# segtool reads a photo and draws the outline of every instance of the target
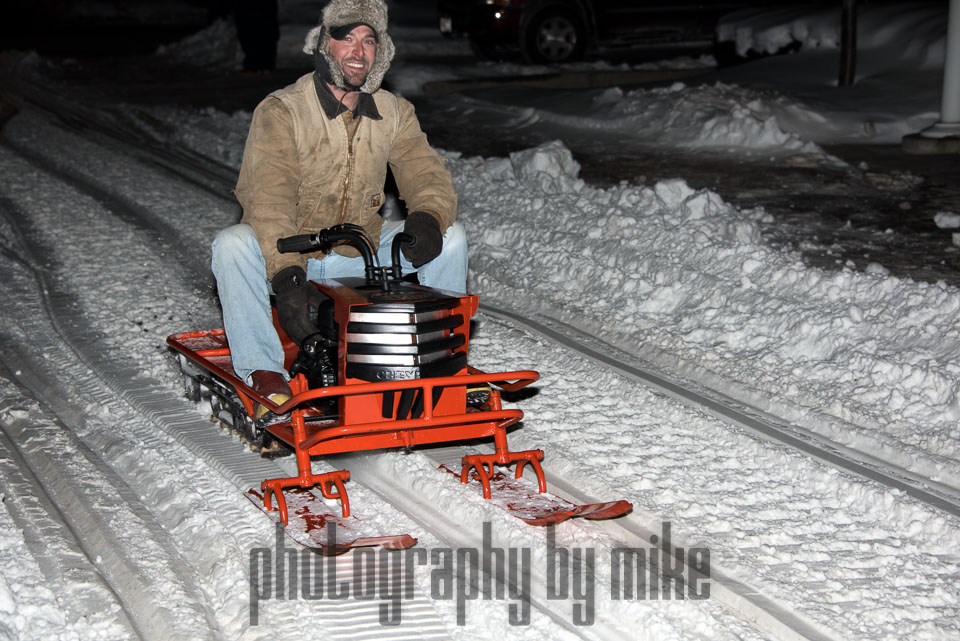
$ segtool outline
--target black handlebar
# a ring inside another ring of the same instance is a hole
[[[307,251],[318,247],[317,234],[304,234],[289,237],[281,238],[277,240],[277,250],[281,253],[290,253]]]
[[[277,239],[277,250],[281,253],[289,253],[328,249],[334,242],[344,242],[358,248],[364,261],[367,284],[382,282],[386,287],[387,279],[386,270],[382,269],[373,250],[373,244],[367,232],[359,225],[345,224],[323,230],[315,234],[303,234]],[[403,244],[414,244],[415,238],[411,235],[401,232],[396,235],[392,248],[392,267],[390,276],[396,281],[403,277],[400,261],[400,249]]]

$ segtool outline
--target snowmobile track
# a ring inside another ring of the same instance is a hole
[[[570,348],[598,363],[693,407],[704,411],[726,422],[743,427],[761,438],[783,444],[840,470],[903,492],[928,505],[960,517],[960,492],[952,488],[839,444],[712,390],[697,389],[690,383],[679,384],[663,374],[618,349],[557,320],[541,316],[537,319],[481,303],[481,312],[514,322],[537,334]]]
[[[195,619],[216,634],[219,627],[213,614],[202,606],[193,564],[188,563],[158,516],[149,510],[137,491],[94,449],[99,444],[101,451],[118,445],[119,437],[102,442],[87,443],[86,412],[65,402],[61,384],[49,375],[49,363],[35,362],[24,345],[4,333],[0,338],[8,377],[34,397],[46,414],[57,417],[55,424],[45,425],[25,418],[2,427],[27,477],[33,477],[49,503],[56,508],[47,512],[54,521],[59,519],[116,596],[138,636],[144,639],[190,638],[181,620]],[[0,213],[15,233],[18,246],[29,255],[19,256],[5,246],[3,253],[24,267],[36,283],[40,295],[20,304],[37,308],[32,316],[34,324],[48,322],[82,362],[63,358],[57,367],[68,375],[69,384],[85,398],[105,408],[115,404],[111,394],[85,365],[76,344],[85,340],[69,333],[84,325],[82,319],[58,317],[54,309],[76,309],[67,296],[50,285],[30,252],[31,242],[21,233],[6,204],[0,204]],[[143,549],[157,550],[149,571],[141,559],[131,557],[116,536],[111,521],[117,517],[137,521]],[[155,605],[153,571],[169,576],[183,595],[179,599],[186,604],[176,610]],[[107,490],[79,477],[94,479],[109,486]],[[47,346],[51,354],[63,349],[64,345]]]
[[[36,474],[8,433],[18,427],[0,424],[0,476],[4,481],[4,506],[19,529],[34,532],[35,536],[25,538],[25,543],[31,555],[38,565],[44,581],[53,590],[61,594],[71,589],[74,598],[64,603],[65,618],[68,623],[74,623],[82,617],[93,619],[113,618],[119,626],[135,636],[133,619],[124,608],[122,600],[94,563],[96,557],[91,558],[92,550],[70,524],[70,519],[59,507],[44,486],[44,479]],[[0,371],[0,375],[13,383],[13,374],[5,367]],[[0,406],[0,412],[4,413],[13,408]]]
[[[166,553],[174,552],[170,567],[175,569],[187,567],[178,557],[165,532],[142,507],[122,480],[103,462],[90,452],[67,425],[53,426],[72,439],[100,478],[109,481],[120,501],[108,499],[109,494],[94,494],[94,489],[81,487],[69,472],[64,472],[64,459],[52,456],[40,447],[39,430],[35,421],[23,419],[9,425],[0,425],[0,451],[7,450],[22,477],[20,491],[15,494],[21,500],[43,506],[46,518],[38,518],[35,509],[29,518],[24,513],[19,520],[24,528],[37,534],[44,544],[37,558],[42,561],[53,586],[63,583],[50,573],[50,568],[69,568],[70,573],[88,575],[88,579],[104,586],[123,612],[117,616],[121,623],[132,627],[140,639],[190,638],[167,608],[156,606],[152,598],[152,579],[141,569],[139,561],[122,552],[124,548],[117,540],[109,521],[112,515],[125,508],[142,518],[151,537],[144,540],[144,545],[159,545]],[[194,604],[200,603],[193,592],[193,583],[179,571],[183,591]],[[88,568],[66,553],[51,552],[64,545],[81,552]],[[51,530],[60,530],[59,545],[50,540]],[[185,608],[199,615],[195,606]]]
[[[710,598],[724,605],[728,610],[758,629],[782,641],[840,641],[836,637],[802,616],[790,611],[764,595],[763,591],[730,577],[714,564],[710,566],[709,576],[702,575],[683,560],[676,560],[685,578],[697,574],[702,581],[708,581],[711,587]],[[589,527],[601,529],[621,548],[663,551],[662,542],[651,544],[651,535],[658,535],[663,532],[663,521],[659,516],[643,512],[635,507],[631,513],[616,519],[590,522]],[[451,544],[463,547],[478,546],[477,537],[468,538],[462,533],[463,524],[454,518],[431,507],[428,501],[421,501],[410,517],[429,523],[445,523],[444,529]],[[598,497],[552,471],[548,459],[542,464],[551,490],[571,501],[582,504],[598,502]],[[467,450],[461,445],[428,450],[423,453],[436,465],[456,466]],[[372,487],[375,491],[391,501],[402,501],[395,483],[387,482]],[[555,602],[536,605],[548,611],[559,612],[563,609]],[[673,546],[689,549],[694,546],[674,538]],[[615,638],[623,632],[612,631],[602,638]],[[555,617],[558,623],[566,626],[570,621]],[[653,567],[657,566],[654,555],[649,554]],[[582,628],[571,630],[577,634]],[[634,638],[631,632],[626,638]],[[542,576],[540,581],[546,584]]]
[[[4,78],[29,107],[43,113],[57,126],[105,147],[158,168],[218,197],[230,198],[235,172],[232,168],[191,151],[166,145],[158,141],[159,133],[151,130],[145,120],[150,118],[149,114],[137,113],[130,115],[129,108],[118,108],[114,105],[103,108],[104,112],[109,111],[114,121],[106,119],[101,111],[92,109],[81,101],[66,101],[50,88],[19,78]]]
[[[184,264],[188,265],[197,273],[209,272],[207,265],[201,261],[196,254],[188,251],[179,231],[168,225],[164,221],[136,203],[120,195],[113,193],[78,171],[60,166],[41,155],[0,135],[0,144],[17,153],[37,168],[54,176],[101,203],[124,223],[143,229],[155,236],[155,242],[161,243],[180,254]]]

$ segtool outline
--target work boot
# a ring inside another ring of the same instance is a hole
[[[288,383],[282,374],[273,371],[261,370],[255,370],[251,376],[251,385],[257,392],[266,397],[278,405],[282,404],[291,398],[291,390]],[[258,403],[255,409],[255,414],[254,418],[258,420],[270,409],[263,405]]]

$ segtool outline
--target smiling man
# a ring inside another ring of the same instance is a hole
[[[362,226],[373,238],[381,264],[389,264],[393,237],[402,230],[416,239],[401,250],[404,275],[416,270],[421,284],[457,292],[465,292],[467,254],[465,232],[455,220],[457,196],[443,158],[430,147],[409,102],[380,88],[395,51],[387,30],[387,8],[382,0],[334,0],[323,9],[320,24],[307,35],[304,51],[314,56],[315,71],[267,97],[254,111],[235,194],[244,210],[241,222],[220,232],[213,243],[212,269],[215,275],[235,372],[261,393],[279,402],[289,395],[281,342],[273,326],[269,297],[272,289],[281,326],[298,345],[318,330],[313,321],[322,297],[309,280],[364,275],[363,262],[355,248],[337,245],[332,252],[280,254],[276,247],[279,237],[313,233],[344,222]],[[384,221],[381,215],[388,166],[409,213],[403,221]]]
[[[362,24],[355,26],[349,25],[340,29],[341,37],[331,37],[330,44],[330,50],[332,58],[338,65],[343,74],[346,90],[342,90],[334,85],[327,83],[331,90],[336,95],[352,98],[351,103],[344,103],[351,108],[355,107],[358,99],[357,93],[365,82],[368,74],[376,58],[377,41],[375,32],[368,25]],[[351,30],[343,33],[347,29]]]

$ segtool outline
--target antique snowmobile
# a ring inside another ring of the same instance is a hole
[[[314,473],[310,457],[351,452],[493,438],[495,453],[464,456],[457,474],[463,484],[478,482],[486,500],[495,492],[509,499],[496,502],[530,524],[543,525],[575,517],[598,519],[616,517],[632,509],[626,500],[577,506],[546,492],[542,450],[510,451],[506,430],[522,419],[522,410],[502,408],[500,390],[515,391],[538,380],[536,371],[484,372],[467,365],[471,316],[478,310],[478,297],[424,287],[401,278],[399,247],[410,238],[400,233],[394,243],[391,267],[380,267],[367,233],[357,226],[341,225],[315,234],[294,236],[277,241],[280,252],[315,251],[343,241],[357,247],[365,261],[365,277],[313,282],[326,297],[316,316],[318,332],[298,347],[273,319],[283,344],[293,397],[279,406],[240,379],[233,370],[227,339],[222,328],[174,334],[166,340],[179,353],[188,397],[195,401],[208,396],[214,415],[263,451],[278,443],[295,453],[298,476],[267,479],[247,493],[264,511],[281,521],[292,538],[305,545],[336,551],[358,546],[408,547],[416,542],[411,536],[360,536],[356,534],[345,484],[350,478],[349,470]],[[528,463],[536,475],[536,489],[519,480]],[[513,480],[495,470],[495,466],[516,466]],[[258,404],[270,411],[255,420]],[[330,538],[330,529],[335,528],[335,544]]]

